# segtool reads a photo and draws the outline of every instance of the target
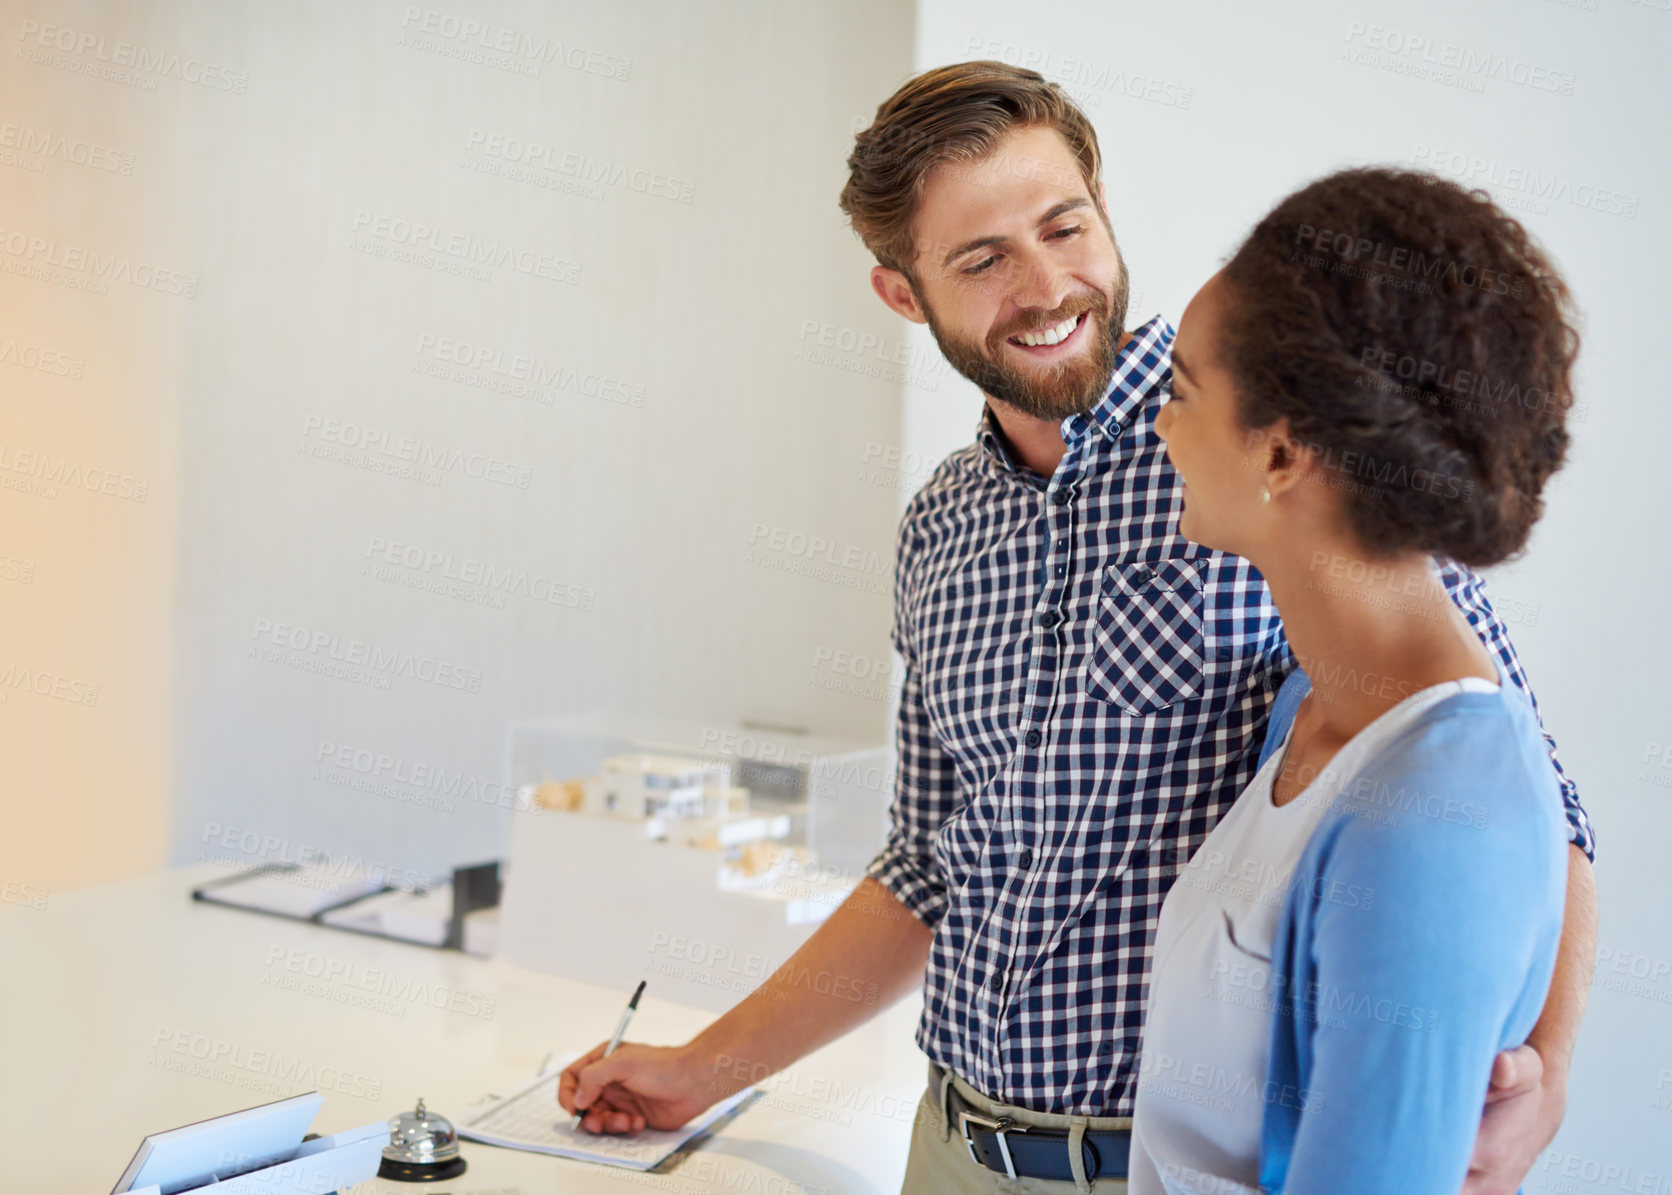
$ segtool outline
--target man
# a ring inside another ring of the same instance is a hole
[[[926,1009],[916,1039],[932,1061],[908,1163],[905,1190],[1122,1190],[1154,919],[1173,877],[1253,774],[1273,693],[1296,664],[1262,582],[1245,561],[1194,545],[1178,536],[1179,486],[1152,423],[1169,390],[1172,329],[1160,318],[1126,332],[1127,275],[1108,220],[1096,135],[1076,107],[1034,72],[983,61],[937,69],[906,83],[858,138],[841,204],[877,260],[872,287],[889,308],[930,327],[944,354],[987,397],[976,443],[949,456],[909,506],[898,537],[894,642],[906,663],[897,734],[899,778],[889,839],[858,890],[775,977],[683,1047],[596,1049],[565,1072],[559,1099],[595,1132],[674,1126],[746,1082],[715,1066],[721,1056],[747,1060],[750,1077],[781,1069],[852,1028],[874,1010],[792,985],[804,967],[875,985],[884,1005],[923,983]],[[1562,957],[1545,1012],[1527,1046],[1498,1058],[1467,1193],[1512,1192],[1561,1122],[1568,1062],[1595,956],[1589,821],[1563,776],[1573,849]],[[1472,573],[1448,564],[1441,576],[1482,639],[1525,688],[1512,645]],[[1381,601],[1368,579],[1319,577]]]

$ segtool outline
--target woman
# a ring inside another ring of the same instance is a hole
[[[1462,1189],[1495,1054],[1523,1042],[1540,1013],[1553,971],[1563,915],[1566,851],[1559,792],[1534,715],[1437,582],[1435,556],[1488,566],[1519,552],[1542,509],[1541,488],[1563,459],[1576,338],[1566,289],[1522,227],[1480,194],[1424,174],[1363,168],[1334,174],[1284,199],[1188,305],[1174,345],[1172,394],[1156,425],[1184,482],[1180,531],[1192,541],[1247,557],[1266,579],[1300,666],[1277,696],[1260,771],[1191,859],[1166,898],[1157,927],[1134,1123],[1132,1192],[1455,1193]]]

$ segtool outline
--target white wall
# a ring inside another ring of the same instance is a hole
[[[314,4],[299,9],[209,4],[182,14],[179,36],[250,72],[249,92],[198,105],[183,196],[215,295],[201,304],[185,392],[183,791],[174,857],[194,857],[232,825],[418,871],[499,853],[503,827],[492,803],[466,799],[451,813],[346,788],[314,769],[336,744],[497,784],[504,724],[514,716],[603,708],[762,721],[878,741],[887,733],[884,707],[808,684],[817,648],[886,653],[887,579],[850,561],[888,563],[896,510],[889,490],[847,483],[870,445],[895,438],[899,390],[796,358],[806,320],[878,332],[887,325],[865,290],[865,257],[836,210],[851,114],[909,70],[909,23],[885,4],[851,7],[479,4],[453,7]],[[500,459],[529,476],[526,488],[449,473],[435,486],[303,454],[329,434],[327,419]],[[267,620],[448,664],[467,689],[394,676],[387,691],[257,658]],[[511,593],[500,607],[410,587],[424,568],[366,575],[386,542],[559,585],[559,602]],[[484,282],[375,255],[409,237],[402,220],[556,259],[549,278],[491,266]],[[537,359],[560,376],[543,403],[420,372],[442,339]],[[535,78],[450,55],[500,39],[565,47]],[[565,370],[610,380],[613,397],[579,395],[562,382]],[[586,160],[605,176],[580,195],[559,189]],[[526,182],[482,171],[527,164],[530,142],[546,146]],[[454,15],[488,30],[452,37]]]
[[[1030,66],[1059,81],[1087,107],[1103,147],[1112,221],[1132,273],[1132,325],[1161,312],[1171,320],[1265,210],[1300,184],[1352,163],[1485,163],[1477,177],[1545,242],[1587,316],[1572,457],[1548,493],[1548,511],[1524,560],[1489,573],[1552,730],[1598,828],[1602,961],[1572,1073],[1570,1111],[1562,1132],[1528,1183],[1528,1191],[1662,1190],[1672,1171],[1672,935],[1663,883],[1672,781],[1672,645],[1665,597],[1672,575],[1657,517],[1670,497],[1664,460],[1672,415],[1656,388],[1661,376],[1672,176],[1663,123],[1672,103],[1665,72],[1672,55],[1672,5],[1618,1],[1453,4],[1420,0],[1395,5],[1291,0],[1279,6],[1215,2],[1081,6],[1050,21],[1010,3],[926,0],[919,5],[918,69],[985,56]],[[980,400],[963,384],[907,393],[907,449],[927,462],[968,441]],[[1401,73],[1447,44],[1565,87],[1570,96],[1488,76],[1476,90]],[[1398,36],[1427,39],[1428,50],[1393,54]],[[1566,188],[1540,196],[1532,171]]]
[[[88,358],[77,383],[10,366],[0,443],[67,453],[153,480],[148,505],[77,492],[50,499],[0,491],[9,523],[0,554],[37,564],[32,582],[0,581],[9,662],[105,682],[97,709],[12,692],[0,714],[19,784],[5,816],[19,847],[0,875],[75,883],[160,862],[170,793],[176,806],[169,858],[295,856],[307,849],[421,875],[501,851],[501,737],[510,718],[598,708],[770,723],[878,743],[888,734],[886,701],[821,686],[836,652],[886,659],[895,490],[857,480],[865,460],[898,441],[899,386],[805,354],[820,339],[879,338],[894,325],[868,292],[866,256],[836,208],[854,121],[910,71],[911,11],[892,5],[423,3],[291,4],[165,0],[143,6],[5,0],[4,119],[118,147],[138,161],[127,176],[54,162],[6,171],[8,228],[131,253],[195,278],[190,297],[115,287],[107,298],[6,274],[4,334]],[[423,590],[446,560],[529,580],[526,589]],[[459,464],[429,482],[360,466],[394,460],[404,438]],[[378,757],[386,795],[331,782],[365,777],[320,759],[340,745]],[[534,400],[485,387],[521,357],[551,378]],[[443,770],[487,795],[436,809],[422,771]],[[307,669],[375,650],[398,667],[347,678]],[[381,432],[386,451],[328,460],[349,426]],[[42,871],[41,854],[86,860],[88,836],[110,841],[112,859]],[[404,545],[420,567],[368,572],[379,544]],[[511,261],[460,274],[461,254],[498,245]],[[445,341],[487,351],[480,370],[438,356]],[[437,230],[419,262],[399,259],[420,223]],[[482,465],[525,485],[471,476]]]
[[[0,908],[48,905],[55,890],[151,870],[165,859],[173,777],[174,590],[180,492],[177,430],[187,325],[202,302],[184,297],[189,255],[178,208],[180,136],[194,99],[177,88],[144,94],[20,56],[46,51],[19,37],[25,19],[45,20],[44,7],[0,4],[0,568]],[[155,38],[146,11],[135,10],[124,24],[131,40]]]

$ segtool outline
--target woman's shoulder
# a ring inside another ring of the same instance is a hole
[[[1300,704],[1311,688],[1310,681],[1302,668],[1295,667],[1290,672],[1278,690],[1269,709],[1265,735],[1257,765],[1262,766],[1282,741],[1292,724]]]
[[[1534,716],[1519,690],[1512,685],[1492,693],[1461,691],[1432,704],[1364,762],[1346,782],[1318,828],[1303,866],[1381,874],[1403,889],[1429,884],[1440,891],[1455,887],[1511,883],[1529,893],[1543,890],[1565,875],[1565,824],[1560,790]]]

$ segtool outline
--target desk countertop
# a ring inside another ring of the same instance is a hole
[[[229,869],[200,864],[93,888],[53,893],[43,907],[0,905],[0,1121],[9,1137],[7,1190],[106,1195],[144,1135],[317,1088],[326,1097],[313,1131],[328,1133],[391,1117],[423,1096],[430,1108],[455,1120],[486,1091],[502,1093],[534,1072],[546,1054],[584,1050],[610,1034],[626,994],[483,959],[194,902],[189,890]],[[736,1192],[776,1195],[898,1191],[925,1065],[911,1037],[922,1002],[914,996],[763,1085],[766,1095],[664,1175],[644,1175],[464,1142],[467,1174],[435,1186],[373,1181],[356,1192],[464,1194],[500,1188],[536,1193],[667,1190],[689,1195]],[[684,1041],[713,1014],[656,1000],[654,976],[628,1035],[636,1041]]]

